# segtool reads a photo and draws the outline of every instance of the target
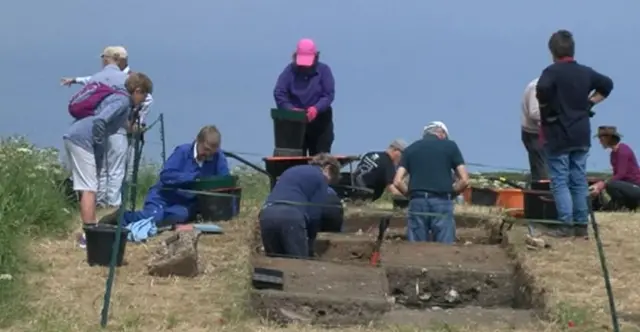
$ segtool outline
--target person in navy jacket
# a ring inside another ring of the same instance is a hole
[[[181,187],[199,179],[215,176],[224,176],[229,175],[228,164],[223,152],[220,148],[221,140],[221,134],[215,126],[209,125],[202,128],[193,143],[189,143],[178,146],[164,164],[159,176],[158,182],[149,190],[142,210],[125,212],[123,221],[125,225],[145,219],[152,218],[156,224],[163,223],[173,224],[187,222],[193,218],[197,195],[178,190]],[[102,219],[101,223],[116,223],[116,218],[114,213]]]
[[[265,253],[270,256],[280,256],[292,258],[305,258],[312,255],[314,242],[322,220],[323,209],[326,207],[330,183],[335,181],[339,178],[340,164],[335,158],[325,153],[320,153],[311,160],[308,165],[300,165],[289,168],[280,176],[262,208],[259,215],[260,230]],[[336,208],[343,208],[340,203]]]
[[[303,148],[306,154],[312,156],[322,152],[330,153],[334,137],[332,109],[335,93],[335,84],[332,72],[328,65],[319,61],[319,53],[313,40],[309,39],[303,39],[298,42],[292,63],[288,64],[279,76],[274,89],[274,98],[278,109],[294,110],[306,112],[308,121]]]

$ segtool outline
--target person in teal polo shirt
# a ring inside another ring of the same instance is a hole
[[[456,239],[454,215],[454,198],[467,187],[469,179],[461,152],[455,141],[448,139],[448,131],[442,122],[433,122],[425,127],[423,138],[413,143],[405,149],[398,169],[394,179],[394,184],[409,200],[407,223],[407,239],[412,242],[418,242],[433,241],[452,245]],[[404,178],[410,174],[408,187],[405,183]],[[454,183],[454,174],[457,179]]]

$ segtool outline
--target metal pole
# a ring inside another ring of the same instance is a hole
[[[161,142],[162,146],[161,157],[163,161],[163,163],[166,162],[166,152],[165,133],[164,119],[164,115],[162,112],[160,115],[160,130]]]
[[[128,181],[124,180],[121,190],[122,203],[118,210],[118,223],[115,234],[115,240],[112,249],[108,276],[106,283],[103,303],[103,307],[101,311],[101,317],[100,324],[103,328],[107,326],[110,302],[116,267],[117,257],[119,253],[122,231],[123,217],[125,209],[125,205],[128,189]],[[129,156],[127,153],[125,164],[125,177],[128,172]],[[138,136],[134,136],[134,145],[139,140]]]

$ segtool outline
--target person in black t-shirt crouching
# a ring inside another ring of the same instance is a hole
[[[394,177],[403,152],[407,145],[406,141],[399,139],[395,139],[385,151],[375,152],[368,152],[361,157],[359,162],[353,175],[354,182],[356,186],[370,189],[374,191],[370,197],[373,201],[380,198],[386,189],[394,195],[402,196],[402,193],[397,189],[393,183]]]

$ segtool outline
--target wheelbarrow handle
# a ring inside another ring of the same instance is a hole
[[[226,157],[231,158],[236,160],[257,171],[263,174],[269,176],[267,177],[272,178],[271,174],[270,174],[264,169],[245,159],[232,152],[224,151],[223,152],[225,156]]]

